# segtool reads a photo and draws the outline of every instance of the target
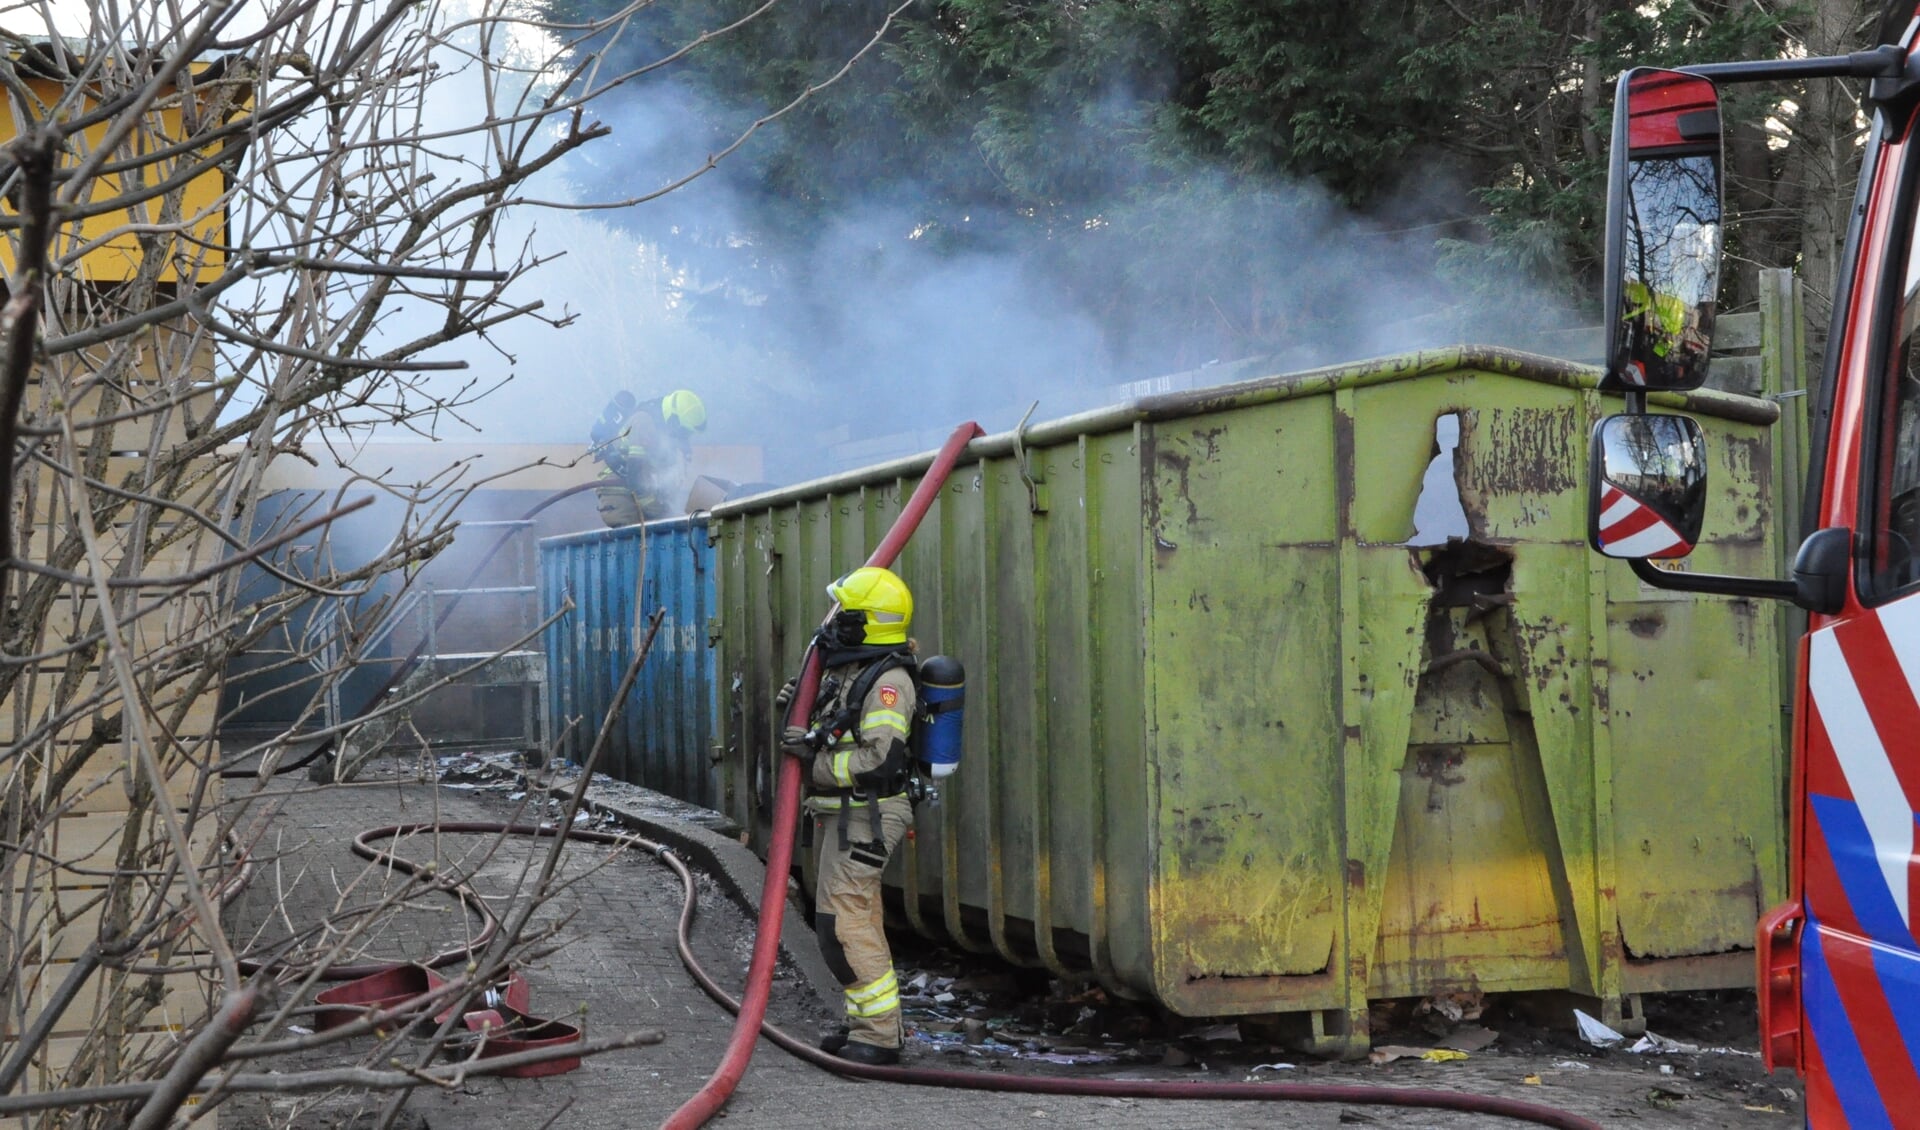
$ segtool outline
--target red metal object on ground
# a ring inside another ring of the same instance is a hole
[[[314,1002],[322,1007],[315,1014],[315,1028],[322,1031],[342,1026],[360,1018],[370,1012],[391,1010],[444,985],[444,979],[423,965],[408,964],[392,966],[317,994]]]
[[[402,1009],[406,1004],[444,986],[446,979],[424,964],[410,963],[393,965],[316,994],[315,1001],[320,1008],[315,1015],[315,1028],[322,1031],[340,1027],[370,1013]],[[524,977],[516,971],[510,971],[505,979],[483,990],[477,1000],[487,1009],[502,1009],[524,1019],[530,1005],[530,989]],[[448,1007],[433,1017],[435,1024],[443,1023],[453,1010]]]
[[[477,1058],[484,1059],[582,1042],[581,1029],[564,1022],[527,1016],[515,1009],[503,1006],[469,1012],[462,1019],[469,1031],[484,1034],[485,1043]],[[578,1056],[556,1058],[504,1070],[498,1073],[506,1077],[531,1078],[561,1074],[577,1069],[582,1062]]]
[[[490,986],[481,993],[477,1003],[483,1006],[480,1011],[504,1008],[523,1015],[530,1009],[530,989],[524,977],[517,971],[510,971],[505,980]],[[450,1007],[434,1017],[435,1025],[443,1024],[453,1011]]]

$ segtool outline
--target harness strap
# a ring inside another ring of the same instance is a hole
[[[907,668],[917,684],[918,680],[917,660],[908,652],[895,652],[878,658],[859,674],[841,701],[840,709],[835,712],[824,728],[829,732],[856,732],[866,698],[882,675],[896,668]]]

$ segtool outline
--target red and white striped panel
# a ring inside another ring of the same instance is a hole
[[[1920,881],[1914,801],[1920,798],[1920,759],[1912,737],[1920,728],[1920,598],[1907,598],[1864,613],[1810,635],[1807,680],[1817,729],[1809,743],[1809,791],[1821,791],[1820,779],[1837,767],[1844,786],[1824,790],[1849,797],[1857,805],[1872,846],[1872,857],[1900,916],[1911,925]]]
[[[1685,556],[1693,546],[1671,525],[1646,505],[1608,482],[1603,489],[1598,527],[1599,540],[1609,555],[1625,557],[1660,558]]]
[[[1843,783],[1835,781],[1824,790],[1847,797],[1856,805],[1872,846],[1870,856],[1901,919],[1911,925],[1917,824],[1910,796],[1920,791],[1920,760],[1912,756],[1911,736],[1920,723],[1920,611],[1920,600],[1899,601],[1810,635],[1806,678],[1819,730],[1809,748],[1816,765],[1809,765],[1810,788],[1817,790],[1835,767]]]

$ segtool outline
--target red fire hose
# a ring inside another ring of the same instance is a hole
[[[798,760],[782,756],[777,778],[770,842],[753,954],[744,996],[726,1053],[708,1082],[663,1124],[663,1130],[692,1130],[705,1124],[729,1098],[749,1064],[766,1011],[777,954],[799,812],[801,777]],[[957,428],[942,447],[892,527],[867,560],[867,566],[889,567],[927,512],[968,443],[984,431],[970,421]],[[810,644],[786,724],[805,727],[812,715],[822,670],[822,657]]]

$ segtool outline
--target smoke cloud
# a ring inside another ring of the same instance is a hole
[[[1461,218],[1478,209],[1437,163],[1411,163],[1405,189],[1363,217],[1349,212],[1310,182],[1234,192],[1227,170],[1193,167],[1179,209],[1130,190],[1158,171],[1095,135],[1113,124],[1052,123],[1051,129],[1080,151],[1103,153],[1111,207],[1080,222],[1076,255],[1042,264],[1023,252],[1018,223],[956,242],[924,237],[937,186],[892,186],[836,207],[799,245],[763,246],[750,208],[725,170],[625,212],[524,209],[509,216],[499,240],[556,258],[523,283],[522,297],[545,301],[544,315],[572,315],[565,329],[524,319],[462,349],[483,383],[512,378],[464,413],[484,442],[580,442],[604,402],[621,388],[643,397],[682,387],[696,390],[710,406],[709,442],[762,445],[769,479],[790,481],[926,448],[965,418],[996,431],[1013,426],[1037,401],[1036,421],[1123,399],[1153,377],[1162,388],[1207,384],[1213,364],[1246,359],[1230,345],[1256,339],[1266,368],[1279,372],[1466,340],[1540,348],[1540,331],[1575,323],[1542,280],[1522,276],[1459,278],[1435,238],[1464,230]],[[641,80],[592,108],[613,130],[526,194],[571,205],[649,192],[699,166],[716,146],[707,124],[725,117],[668,72]],[[1138,297],[1225,275],[1264,289],[1268,321],[1246,326],[1225,301],[1205,320],[1180,324]],[[1063,260],[1080,274],[1071,288],[1056,274]],[[1088,277],[1114,280],[1110,293],[1083,285]],[[1138,254],[1146,232],[1161,254]]]

